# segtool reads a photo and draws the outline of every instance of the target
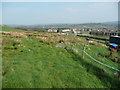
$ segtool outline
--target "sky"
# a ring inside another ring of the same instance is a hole
[[[25,25],[42,24],[52,24],[69,23],[75,24],[78,23],[85,23],[98,22],[102,22],[117,21],[118,19],[118,3],[116,2],[2,2],[2,4],[0,2],[0,6],[3,5],[0,8],[0,12],[2,12],[2,14],[0,14],[0,17],[2,17],[2,22],[0,22],[0,24],[13,25],[11,24],[21,25]]]
[[[7,2],[119,2],[119,0],[2,0],[0,1]]]

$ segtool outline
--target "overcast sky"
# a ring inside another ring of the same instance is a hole
[[[118,19],[118,3],[116,2],[55,2],[57,3],[53,2],[3,2],[2,5],[2,24],[15,24],[24,25],[41,24],[48,24],[65,23],[85,23],[96,22],[100,22],[117,21]],[[1,8],[0,10],[1,12]]]

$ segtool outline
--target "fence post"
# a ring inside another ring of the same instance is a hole
[[[83,44],[82,54],[82,58],[84,58],[84,52],[83,52],[85,49],[85,44]]]

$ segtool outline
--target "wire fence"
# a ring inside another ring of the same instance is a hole
[[[93,60],[98,63],[102,65],[112,69],[118,71],[120,71],[120,70],[110,66],[99,61],[94,58],[87,53],[86,51],[82,50],[83,54],[84,53]]]
[[[111,66],[110,66],[99,61],[94,58],[85,51],[85,45],[83,49],[80,50],[83,52],[82,54],[84,53],[93,60],[98,63],[109,68],[120,72],[120,70]],[[78,53],[78,51],[75,47],[74,49],[72,45],[71,48],[71,49]],[[84,55],[81,56],[85,57],[84,56]]]

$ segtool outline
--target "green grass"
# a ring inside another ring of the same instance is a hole
[[[23,31],[25,30],[16,29],[8,27],[2,26],[4,27],[0,27],[0,31]]]
[[[81,31],[82,34],[89,34],[91,32],[89,31]]]
[[[65,44],[67,45],[67,49],[56,47],[56,44],[59,42],[49,43],[36,39],[31,38],[36,36],[32,36],[27,38],[20,37],[22,38],[15,37],[5,36],[2,38],[6,41],[3,45],[3,53],[2,51],[3,57],[3,66],[2,64],[3,70],[3,78],[2,85],[3,83],[3,88],[110,88],[119,87],[118,85],[119,81],[116,75],[115,76],[116,71],[112,70],[97,63],[93,61],[88,57],[85,54],[83,59],[81,49],[83,48],[82,44],[89,43],[83,39],[82,38],[83,41],[76,42],[76,45],[74,46],[78,51],[79,52],[75,52],[70,49],[71,46],[69,44]],[[103,62],[109,65],[111,65],[117,68],[118,63],[113,62],[110,60],[99,55],[100,52],[104,51],[109,52],[107,48],[103,47],[99,47],[95,45],[89,45],[90,50],[86,50],[89,54],[95,58],[98,58]],[[69,36],[58,36],[61,37],[72,39],[78,38],[79,37]],[[21,40],[20,44],[17,44],[13,41],[14,39]],[[39,34],[41,33],[36,33]]]

